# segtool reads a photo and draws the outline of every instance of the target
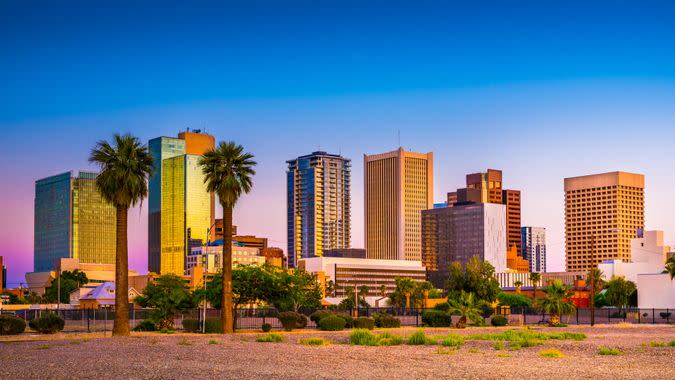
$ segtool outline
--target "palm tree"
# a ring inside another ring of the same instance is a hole
[[[536,299],[537,286],[541,280],[541,274],[537,272],[531,272],[529,278],[533,285],[533,301],[537,300]]]
[[[521,292],[521,288],[523,284],[523,282],[519,280],[518,280],[514,282],[514,286],[516,287],[516,293],[520,294]]]
[[[425,281],[418,284],[418,289],[422,294],[422,299],[423,305],[421,307],[426,308],[428,304],[428,300],[430,291],[434,289],[434,287],[432,283],[428,281]]]
[[[482,317],[481,311],[475,301],[473,293],[461,291],[461,292],[458,298],[449,300],[449,313],[461,316],[456,324],[456,328],[466,328],[467,318],[475,322],[480,321]]]
[[[367,285],[362,285],[358,287],[358,293],[359,303],[360,305],[362,301],[365,305],[366,303],[366,302],[365,298],[368,296],[370,289]]]
[[[113,145],[103,140],[98,142],[91,152],[89,161],[100,166],[101,171],[96,180],[96,186],[102,198],[113,205],[116,209],[116,248],[115,271],[115,316],[113,328],[113,336],[129,336],[128,287],[128,261],[127,214],[130,207],[142,202],[148,193],[147,179],[153,173],[153,160],[147,147],[136,138],[128,134],[123,135],[115,134],[113,138]]]
[[[666,262],[665,269],[664,273],[669,273],[671,280],[675,279],[675,255],[670,257],[669,257]]]
[[[405,308],[408,309],[410,308],[410,300],[412,295],[415,291],[417,286],[416,282],[410,278],[406,277],[404,278],[395,278],[396,286],[398,291],[405,296],[406,301]]]
[[[233,208],[241,195],[250,192],[252,185],[252,177],[255,173],[253,167],[257,164],[253,159],[253,154],[245,153],[243,147],[232,142],[220,142],[216,149],[206,152],[200,159],[198,163],[202,170],[205,177],[204,181],[207,185],[207,191],[216,193],[223,209],[223,243],[222,264],[223,282],[222,305],[223,309],[222,318],[223,333],[234,333],[232,290],[232,220]]]
[[[386,285],[382,284],[379,289],[379,293],[381,297],[386,297]]]
[[[594,327],[595,321],[595,298],[599,291],[603,288],[605,284],[603,278],[604,274],[601,270],[596,267],[590,270],[587,275],[587,280],[590,284],[589,299],[590,321],[590,325]]]
[[[551,315],[551,319],[549,323],[550,326],[556,326],[560,324],[560,316],[564,314],[570,314],[574,312],[575,308],[574,303],[567,301],[574,294],[568,287],[563,285],[561,281],[557,280],[552,283],[543,289],[546,294],[544,298],[538,300],[537,305],[540,308]]]

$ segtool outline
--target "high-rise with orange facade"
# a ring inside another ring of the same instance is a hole
[[[366,253],[368,258],[379,259],[422,260],[422,234],[421,211],[433,208],[433,153],[421,153],[409,152],[400,147],[396,151],[372,155],[364,155],[365,226]]]
[[[448,193],[447,198],[448,207],[452,207],[456,203],[496,203],[506,205],[507,239],[507,250],[516,245],[518,252],[521,252],[521,195],[519,190],[503,189],[502,174],[502,170],[489,169],[484,173],[475,173],[466,175],[466,188],[459,189],[455,192]]]
[[[177,138],[169,137],[160,137],[150,140],[149,148],[154,160],[154,175],[149,179],[148,270],[160,274],[172,273],[180,275],[184,273],[186,256],[194,246],[202,245],[207,239],[207,232],[215,220],[215,195],[207,191],[202,171],[198,164],[200,156],[215,147],[215,138],[198,130],[191,132],[180,132]],[[212,231],[212,237],[216,234]]]
[[[566,254],[566,270],[586,272],[606,260],[616,260],[631,261],[631,239],[638,238],[638,231],[644,229],[644,175],[622,172],[611,172],[599,174],[568,178],[564,179],[565,201]]]

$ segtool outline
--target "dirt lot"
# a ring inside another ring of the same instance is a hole
[[[334,333],[307,331],[283,333],[284,343],[256,343],[259,333],[239,333],[234,336],[144,333],[127,338],[103,338],[101,334],[59,334],[49,337],[25,334],[19,337],[0,337],[0,379],[30,378],[151,378],[174,379],[190,378],[283,379],[386,379],[467,378],[486,379],[495,378],[570,379],[579,378],[608,379],[675,379],[675,347],[652,347],[652,342],[669,342],[675,339],[675,326],[614,325],[607,326],[556,329],[540,328],[544,332],[564,331],[585,333],[588,338],[582,341],[564,340],[546,340],[543,345],[515,350],[496,350],[492,341],[468,340],[457,350],[444,349],[437,345],[415,346],[406,345],[382,347],[353,346],[348,344],[349,331]],[[508,328],[469,328],[464,330],[446,329],[425,329],[427,335],[494,333]],[[299,339],[320,336],[333,341],[332,345],[315,347],[298,344]],[[622,354],[617,356],[602,356],[597,354],[600,346],[619,348]],[[564,354],[563,358],[540,357],[541,350],[555,348]],[[406,337],[417,329],[403,328],[389,331]]]

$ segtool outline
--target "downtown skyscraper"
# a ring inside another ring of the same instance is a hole
[[[83,263],[114,264],[116,251],[116,209],[101,197],[96,187],[97,173],[80,171],[76,177],[73,172],[67,172],[35,181],[34,220],[34,272],[52,271],[59,258],[77,258]]]
[[[197,165],[201,155],[215,147],[215,138],[198,130],[192,132],[188,131],[179,133],[177,138],[169,137],[159,137],[149,141],[149,149],[154,161],[154,174],[149,180],[148,220],[148,270],[160,274],[170,274],[184,275],[185,259],[191,248],[202,245],[208,240],[207,232],[213,226],[215,219],[215,196],[207,191],[202,169]]]
[[[525,226],[521,228],[522,234],[522,254],[523,258],[529,261],[529,268],[530,272],[546,272],[546,229],[541,227],[535,227]]]
[[[350,222],[351,218],[350,210],[351,202],[350,192],[351,160],[338,155],[319,151],[287,161],[287,223],[288,267],[296,267],[299,259],[320,256],[327,250],[350,248],[351,240]]]
[[[422,254],[422,229],[421,216],[422,210],[433,209],[433,153],[421,153],[409,152],[400,148],[394,151],[380,154],[364,155],[364,177],[365,231],[366,253],[368,258],[377,259],[421,260]]]
[[[624,172],[611,172],[599,174],[568,178],[564,179],[565,203],[566,256],[566,270],[586,272],[607,260],[631,261],[631,240],[638,237],[639,231],[644,230],[644,175]]]

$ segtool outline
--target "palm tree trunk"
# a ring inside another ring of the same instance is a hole
[[[115,316],[112,334],[114,336],[130,336],[129,323],[128,298],[128,253],[127,230],[127,218],[128,208],[119,205],[116,209],[116,249],[115,272]]]
[[[233,211],[232,207],[227,207],[223,204],[223,245],[222,262],[223,284],[221,321],[224,334],[230,334],[234,332],[233,306],[232,291],[232,215]]]

